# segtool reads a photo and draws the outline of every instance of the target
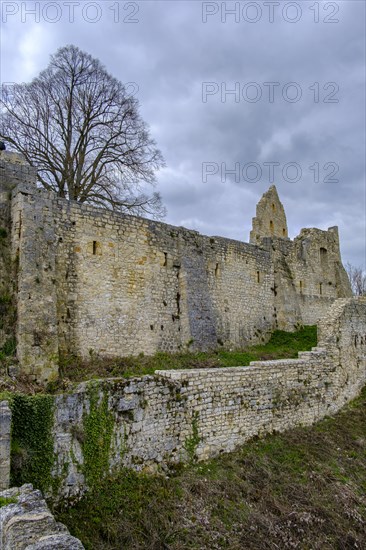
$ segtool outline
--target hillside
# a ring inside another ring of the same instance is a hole
[[[57,511],[58,518],[67,525],[73,534],[81,539],[88,550],[151,549],[159,550],[204,549],[257,550],[268,549],[339,550],[366,548],[366,388],[359,397],[332,418],[327,418],[311,427],[294,429],[283,434],[274,434],[261,439],[255,439],[233,454],[223,455],[209,462],[183,466],[166,476],[150,476],[122,470],[117,478],[106,479],[91,493],[74,507]]]

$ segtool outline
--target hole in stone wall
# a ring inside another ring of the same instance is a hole
[[[216,263],[215,272],[215,277],[218,277],[219,271],[219,265],[220,264]]]
[[[286,230],[287,229],[283,228],[283,236],[286,237]]]
[[[261,272],[257,271],[257,283],[260,283],[260,273]]]
[[[300,293],[304,292],[303,291],[303,282],[301,281],[299,281],[299,285]]]
[[[163,266],[167,266],[167,260],[168,254],[164,252],[164,261]]]
[[[177,312],[178,316],[180,315],[181,311],[180,306],[180,302],[181,296],[179,292],[178,292],[176,296]]]
[[[274,225],[272,220],[270,220],[270,232],[272,236],[274,233]]]
[[[276,204],[272,203],[272,211],[274,212],[276,208],[275,209],[275,205]]]
[[[93,255],[96,255],[97,253],[97,241],[93,241]]]
[[[152,323],[150,326],[151,331],[152,330],[154,330],[154,326]]]
[[[161,327],[160,327],[162,331],[164,330],[164,326],[162,324]]]
[[[319,283],[319,292],[321,296],[322,294],[322,283]]]
[[[18,235],[19,239],[21,237],[22,229],[22,216],[20,212],[19,219]]]
[[[166,308],[167,304],[167,303],[164,299],[163,301],[163,304]]]

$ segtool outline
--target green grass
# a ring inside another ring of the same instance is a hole
[[[62,387],[62,381],[80,382],[91,378],[140,376],[153,373],[157,370],[225,367],[249,365],[250,361],[297,357],[297,352],[308,350],[317,345],[317,331],[316,326],[306,326],[297,331],[292,333],[281,331],[275,331],[267,344],[249,347],[243,350],[234,351],[220,350],[209,352],[188,352],[172,354],[159,352],[152,356],[140,355],[136,357],[108,358],[100,358],[92,354],[90,361],[83,361],[75,357],[62,357],[60,370]]]
[[[237,451],[207,462],[177,468],[169,477],[145,475],[122,469],[118,477],[107,478],[74,507],[56,510],[57,519],[65,523],[74,535],[81,539],[87,550],[148,549],[165,549],[172,550],[195,549],[261,550],[265,549],[342,550],[366,548],[366,388],[360,397],[333,417],[326,419],[311,427],[293,429],[283,434],[270,435],[262,439],[254,439]]]

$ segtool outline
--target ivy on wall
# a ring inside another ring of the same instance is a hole
[[[48,492],[53,486],[52,470],[55,460],[52,431],[54,419],[54,398],[50,395],[28,395],[14,394],[9,402],[12,412],[11,457],[11,485],[20,486],[25,483],[32,483],[35,488]]]
[[[108,393],[100,393],[97,386],[92,385],[89,389],[89,398],[90,408],[89,413],[84,413],[83,424],[83,428],[84,436],[82,444],[82,448],[84,460],[83,469],[87,484],[91,487],[97,485],[105,474],[109,471],[109,458],[114,422],[113,415],[108,407]]]

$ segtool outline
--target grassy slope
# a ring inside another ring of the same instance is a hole
[[[366,548],[366,387],[360,397],[335,416],[324,420],[312,427],[301,428],[253,440],[236,452],[204,463],[181,467],[168,478],[161,476],[146,476],[123,469],[117,478],[109,478],[73,508],[58,512],[58,519],[66,523],[73,533],[83,541],[87,550],[157,549],[228,549],[232,550],[289,549],[325,550]]]
[[[140,355],[136,357],[127,357],[107,359],[92,355],[89,361],[82,361],[74,357],[63,358],[61,369],[61,374],[64,381],[78,382],[96,377],[138,376],[148,374],[153,374],[156,369],[176,369],[222,367],[248,365],[251,361],[295,357],[299,351],[308,350],[317,343],[316,326],[307,326],[294,333],[275,331],[267,344],[249,347],[245,350],[237,351],[218,350],[206,353],[200,352],[190,352],[171,354],[161,352],[151,356]]]
[[[52,393],[68,391],[72,388],[73,384],[94,378],[117,377],[129,377],[153,374],[155,370],[162,369],[204,368],[248,365],[250,361],[297,357],[297,352],[308,350],[317,345],[317,331],[316,326],[306,326],[296,332],[290,333],[282,331],[275,331],[267,344],[249,347],[238,351],[219,350],[206,353],[187,351],[183,353],[171,354],[159,352],[152,356],[143,355],[117,358],[103,358],[92,354],[89,360],[85,361],[72,356],[62,358],[60,368],[60,376],[59,380],[50,384],[45,388],[35,383],[27,376],[18,376],[16,380],[3,376],[1,370],[6,370],[6,364],[5,359],[11,361],[11,357],[3,358],[0,348],[0,395],[5,392],[18,392],[26,394],[43,393]]]

